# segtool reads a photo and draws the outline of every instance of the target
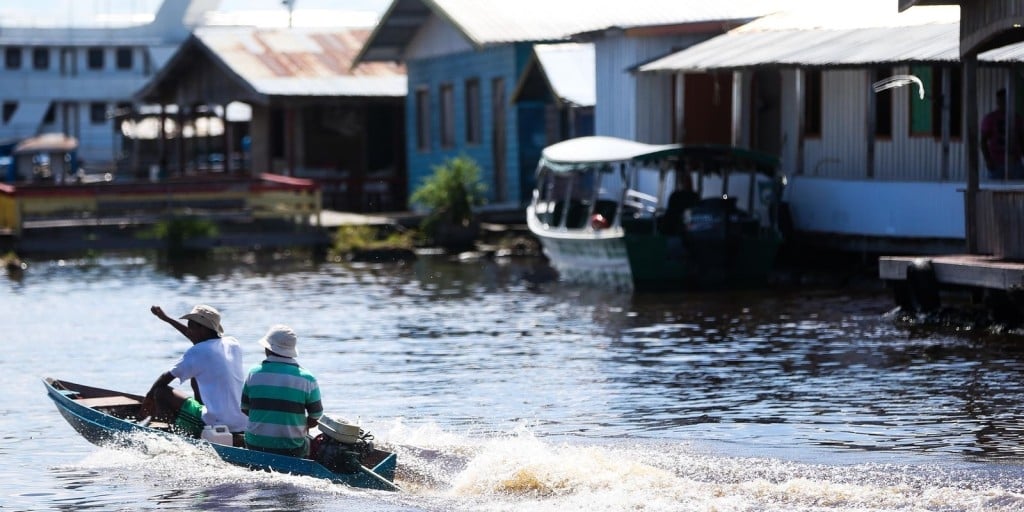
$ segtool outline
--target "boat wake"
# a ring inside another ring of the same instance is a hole
[[[406,503],[433,509],[455,510],[606,511],[630,510],[685,511],[695,510],[876,511],[934,509],[972,511],[1024,511],[1024,469],[1014,466],[995,470],[933,464],[880,464],[826,465],[786,461],[764,457],[733,457],[706,453],[687,443],[635,439],[606,442],[591,439],[558,441],[540,438],[523,428],[505,435],[476,439],[445,433],[434,425],[413,430],[397,428],[388,434],[400,448],[401,485],[419,495],[420,500],[406,498]]]
[[[406,492],[388,493],[355,489],[313,478],[251,471],[222,462],[213,451],[175,439],[138,435],[131,440],[143,449],[101,448],[76,465],[76,469],[115,486],[124,494],[123,483],[142,479],[151,485],[135,486],[133,493],[146,493],[160,481],[161,500],[171,500],[171,508],[243,503],[252,508],[285,506],[292,509],[343,510],[366,506],[379,510],[441,510],[530,511],[579,510],[596,511],[640,510],[667,511],[706,510],[864,511],[933,509],[998,512],[1024,509],[1024,469],[1017,466],[979,468],[921,464],[880,464],[826,465],[786,461],[765,457],[734,457],[705,453],[688,443],[626,439],[611,442],[572,438],[556,440],[540,438],[524,427],[503,435],[456,434],[431,424],[412,428],[397,422],[389,428],[376,427],[377,441],[400,454],[396,481]]]

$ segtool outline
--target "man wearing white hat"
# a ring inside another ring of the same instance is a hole
[[[266,359],[250,371],[243,388],[241,399],[241,409],[248,417],[245,439],[248,448],[291,456],[306,456],[309,450],[308,429],[316,426],[323,413],[319,386],[315,377],[297,363],[297,336],[290,327],[278,324],[271,327],[267,333],[259,342],[265,349]]]
[[[152,306],[151,313],[174,327],[194,344],[173,365],[156,380],[147,394],[144,404],[144,414],[150,414],[161,420],[174,423],[177,428],[199,438],[205,425],[224,425],[235,434],[245,430],[247,419],[239,407],[245,372],[242,357],[243,353],[240,343],[232,336],[225,336],[220,321],[220,313],[213,307],[206,305],[196,305],[189,313],[180,317],[188,323],[182,323],[169,316],[158,306]],[[179,390],[170,387],[170,383],[176,378],[183,382],[191,379],[194,396],[189,397]]]

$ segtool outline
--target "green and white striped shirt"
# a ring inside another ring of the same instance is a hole
[[[241,410],[248,414],[248,425],[245,435],[246,444],[251,447],[278,450],[289,450],[302,448],[305,444],[307,416],[319,419],[323,413],[319,386],[314,376],[298,364],[295,359],[270,355],[260,364],[251,369],[244,384],[241,400]]]

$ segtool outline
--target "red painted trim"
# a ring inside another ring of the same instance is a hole
[[[18,197],[70,197],[115,196],[121,194],[164,196],[170,195],[224,193],[242,190],[249,191],[272,190],[316,190],[320,188],[319,184],[314,180],[263,173],[257,179],[146,183],[111,183],[92,185],[32,185],[16,186],[0,183],[0,193]]]
[[[293,177],[267,173],[260,174],[260,179],[265,182],[270,182],[275,184],[286,185],[301,187],[316,187],[316,182],[310,179]]]

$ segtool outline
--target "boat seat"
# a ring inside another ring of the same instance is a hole
[[[141,402],[134,398],[121,395],[115,396],[97,397],[87,398],[83,398],[75,400],[78,403],[87,407],[94,408],[129,406],[140,406]]]

